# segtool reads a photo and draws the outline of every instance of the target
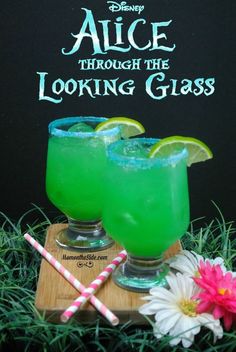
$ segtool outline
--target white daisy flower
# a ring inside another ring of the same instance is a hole
[[[195,251],[182,250],[180,253],[171,258],[167,260],[167,262],[171,268],[176,270],[191,277],[197,277],[198,275],[198,270],[199,264],[201,260],[204,262],[209,261],[211,265],[215,265],[219,264],[224,274],[227,270],[224,264],[224,260],[220,257],[218,257],[214,259],[206,259],[200,255],[194,252]]]
[[[158,339],[165,335],[171,336],[170,345],[173,346],[182,342],[183,347],[187,348],[193,344],[195,335],[200,332],[201,326],[205,326],[213,331],[215,340],[223,337],[223,330],[218,319],[214,319],[213,315],[206,313],[198,314],[196,310],[198,302],[191,298],[198,293],[200,289],[188,275],[177,273],[176,275],[172,274],[168,275],[166,278],[170,288],[169,290],[162,287],[155,287],[150,290],[151,296],[143,297],[144,300],[150,301],[139,308],[139,312],[144,315],[155,315],[154,334]]]

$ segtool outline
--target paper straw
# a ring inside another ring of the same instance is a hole
[[[94,294],[108,278],[110,275],[116,268],[121,262],[123,260],[127,257],[127,254],[125,250],[124,250],[119,253],[117,257],[113,259],[111,263],[99,274],[95,280],[90,283],[90,284],[74,302],[65,311],[61,316],[61,321],[63,322],[67,322],[83,304],[87,301],[88,301],[92,294]]]
[[[60,263],[44,248],[34,239],[27,233],[23,236],[56,270],[76,289],[81,292],[85,291],[85,286],[78,280]],[[116,316],[99,300],[94,296],[92,295],[89,299],[90,301],[97,310],[114,326],[119,324],[119,320],[117,316]]]

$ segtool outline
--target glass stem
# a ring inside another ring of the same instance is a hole
[[[150,274],[158,271],[158,269],[162,263],[162,256],[157,257],[153,258],[138,257],[130,255],[128,255],[126,263],[126,270],[132,275],[138,275],[142,276],[150,273]]]
[[[149,258],[143,257],[139,257],[133,256],[128,254],[126,262],[118,267],[113,274],[113,279],[117,285],[128,290],[139,292],[148,292],[153,287],[158,286],[167,287],[167,282],[165,278],[169,270],[165,264],[163,264],[162,256]]]
[[[93,221],[86,221],[84,222],[72,219],[73,218],[68,218],[68,228],[64,229],[57,234],[56,243],[60,246],[68,249],[84,251],[95,251],[102,250],[111,246],[115,243],[106,233],[102,226],[101,220]]]
[[[79,237],[77,236],[86,237],[96,237],[103,236],[105,233],[104,229],[102,228],[102,224],[101,220],[95,221],[84,221],[82,222],[68,217],[68,228],[67,235],[70,237]]]

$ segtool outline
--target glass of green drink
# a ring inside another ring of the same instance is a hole
[[[46,177],[46,191],[49,199],[59,210],[67,216],[69,225],[67,229],[59,232],[56,240],[57,244],[63,247],[80,250],[101,250],[112,245],[114,242],[105,232],[102,226],[101,219],[104,196],[104,180],[107,163],[107,159],[106,150],[108,145],[120,138],[120,131],[118,127],[112,128],[105,131],[95,132],[94,128],[100,123],[108,119],[100,117],[69,117],[55,120],[49,124],[49,136],[47,162]]]
[[[149,153],[150,149],[158,140],[150,138],[136,138],[117,141],[108,147],[108,163],[106,176],[105,199],[103,211],[103,225],[108,234],[128,252],[127,261],[114,272],[113,279],[119,286],[133,291],[146,292],[152,287],[159,285],[166,286],[165,276],[167,269],[162,260],[163,253],[177,240],[184,234],[188,227],[189,221],[189,203],[187,173],[187,159],[188,153],[186,149],[182,147],[177,149],[169,155],[160,157],[150,158]]]

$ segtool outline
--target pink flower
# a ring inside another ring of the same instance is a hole
[[[207,312],[211,311],[215,319],[223,318],[225,329],[229,330],[234,320],[236,321],[236,278],[233,278],[232,273],[228,272],[224,273],[221,268],[219,264],[215,265],[211,265],[209,261],[203,262],[201,259],[199,270],[199,277],[194,277],[193,279],[197,285],[204,290],[199,293],[194,297],[200,299],[197,309],[198,313]]]

